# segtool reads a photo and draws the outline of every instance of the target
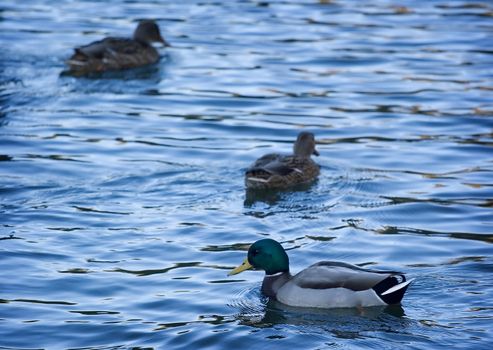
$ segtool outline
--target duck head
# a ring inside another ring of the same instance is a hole
[[[138,25],[134,32],[133,37],[136,41],[149,45],[154,42],[158,42],[163,44],[165,46],[171,46],[164,39],[161,35],[159,27],[153,20],[141,20]]]
[[[250,269],[260,270],[264,270],[267,275],[272,275],[281,272],[289,272],[289,259],[283,247],[277,241],[270,239],[263,239],[257,241],[250,246],[247,257],[243,263],[230,272],[229,275],[234,275]]]
[[[295,143],[293,147],[293,152],[295,156],[303,158],[310,158],[311,154],[319,156],[319,152],[315,148],[315,138],[313,133],[309,132],[300,132]]]

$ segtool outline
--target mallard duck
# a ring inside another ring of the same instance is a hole
[[[299,307],[328,308],[336,308],[380,306],[400,303],[408,286],[414,280],[406,280],[404,274],[394,271],[370,270],[342,262],[322,261],[312,265],[293,276],[289,270],[289,259],[283,247],[277,241],[270,239],[261,239],[250,246],[247,257],[244,262],[229,273],[229,275],[234,275],[250,269],[265,270],[265,275],[261,289],[262,293],[284,304]]]
[[[307,132],[300,132],[293,147],[293,154],[289,155],[284,155],[273,153],[265,155],[258,159],[246,170],[245,177],[245,184],[248,189],[282,189],[313,181],[319,174],[320,170],[320,166],[311,159],[312,154],[318,156],[319,154],[315,147],[315,139],[313,133]]]
[[[151,45],[156,41],[166,46],[170,46],[162,37],[158,26],[153,20],[141,20],[133,34],[133,38],[108,37],[81,47],[75,48],[75,52],[70,59],[66,62],[69,66],[69,73],[80,75],[91,73],[132,68],[157,62],[159,58],[159,52]]]

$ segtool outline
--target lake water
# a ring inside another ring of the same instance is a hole
[[[265,1],[5,1],[1,1],[0,228],[0,349],[355,349],[488,349],[493,341],[493,4],[488,1],[335,1],[295,0]],[[415,279],[400,307],[360,310],[300,310],[269,301],[258,290],[264,274],[255,271],[228,278],[226,273],[244,259],[249,243],[266,236],[280,241],[289,251],[293,273],[319,260],[340,260],[369,267],[402,270]],[[172,48],[162,50],[163,58],[157,65],[90,78],[77,78],[60,75],[73,47],[110,35],[131,35],[137,19],[156,18]],[[317,183],[299,190],[260,194],[245,193],[242,173],[259,155],[275,151],[288,152],[301,129],[316,134],[322,170]]]

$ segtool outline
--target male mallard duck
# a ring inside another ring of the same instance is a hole
[[[75,48],[75,52],[70,59],[66,62],[69,66],[69,73],[80,75],[111,70],[118,70],[132,68],[157,62],[159,58],[159,53],[152,45],[153,42],[159,42],[166,46],[170,46],[162,37],[158,26],[153,20],[144,20],[139,22],[132,38],[109,37],[80,47]]]
[[[245,180],[245,184],[248,189],[281,189],[290,187],[295,185],[309,182],[315,179],[318,175],[320,171],[320,166],[311,159],[312,154],[319,156],[318,152],[315,148],[315,139],[313,134],[309,132],[300,132],[294,145],[292,155],[284,155],[273,153],[265,155],[255,161],[250,168],[246,169]]]
[[[293,276],[289,271],[289,259],[284,249],[277,241],[270,239],[263,239],[256,242],[249,248],[247,257],[244,262],[228,274],[233,275],[249,269],[258,269],[266,272],[261,289],[265,295],[276,299],[280,302],[290,306],[324,308],[381,306],[400,303],[408,286],[413,280],[407,281],[403,273],[392,271],[370,270],[342,262],[324,261],[312,265]]]

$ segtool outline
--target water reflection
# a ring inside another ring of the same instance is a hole
[[[138,276],[146,276],[158,274],[164,274],[176,269],[190,267],[194,267],[201,266],[202,262],[185,262],[181,263],[177,263],[170,267],[166,268],[157,269],[135,270],[131,270],[129,269],[117,268],[109,271],[113,272],[117,272],[130,274]]]
[[[247,189],[245,191],[245,196],[244,205],[246,208],[250,208],[254,206],[256,202],[261,202],[266,204],[272,206],[276,204],[281,200],[286,197],[291,193],[296,192],[305,192],[317,185],[317,180],[310,183],[297,185],[287,190],[263,189],[265,190]]]
[[[405,327],[407,320],[405,312],[401,305],[393,305],[362,308],[341,308],[327,309],[294,307],[286,305],[262,295],[258,287],[251,288],[247,287],[237,293],[236,297],[229,302],[229,306],[239,311],[234,315],[240,324],[258,328],[273,327],[277,325],[294,325],[306,327],[323,327],[330,325],[331,329],[325,329],[334,332],[353,332],[358,333],[362,331],[367,331],[369,327],[383,327],[387,328],[390,321],[399,327]]]
[[[339,337],[347,338],[366,337],[365,332],[392,329],[397,332],[405,331],[406,325],[408,321],[405,317],[404,309],[399,305],[366,308],[328,309],[301,308],[291,307],[280,303],[274,300],[265,300],[260,311],[258,306],[256,309],[252,310],[244,308],[235,316],[240,324],[252,327],[259,328],[273,327],[277,325],[295,325],[304,328],[319,328],[324,331],[330,332]]]
[[[163,323],[159,323],[156,328],[152,329],[155,331],[164,330],[172,328],[175,328],[187,326],[195,324],[199,324],[204,323],[202,324],[220,325],[235,322],[234,318],[230,316],[226,315],[199,315],[197,320],[193,321],[173,322]]]
[[[416,229],[412,228],[405,227],[383,226],[383,227],[373,231],[380,234],[392,234],[411,234],[431,236],[443,236],[450,237],[458,239],[481,241],[487,243],[493,243],[493,234],[478,234],[463,232],[441,232],[429,230]]]
[[[60,77],[77,77],[77,82],[71,80],[71,84],[75,84],[74,88],[78,87],[83,88],[85,87],[93,81],[92,87],[101,86],[101,80],[114,80],[115,86],[118,81],[144,80],[156,84],[160,82],[165,76],[165,71],[163,71],[162,67],[168,59],[165,56],[161,61],[161,62],[136,68],[120,71],[109,71],[96,73],[92,73],[82,76],[78,76],[70,72],[65,70],[60,73]],[[90,90],[85,89],[82,91],[91,92]]]
[[[5,155],[1,154],[0,157],[0,161],[12,161],[13,159],[14,158],[8,155]]]

